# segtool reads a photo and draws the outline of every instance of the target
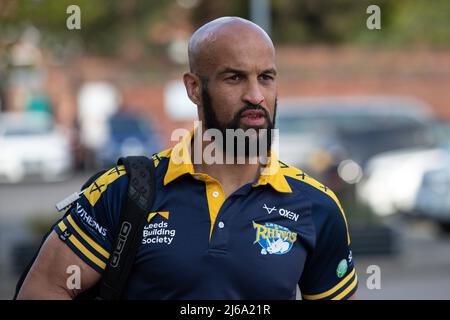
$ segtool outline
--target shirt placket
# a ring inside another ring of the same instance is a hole
[[[227,228],[226,221],[225,221],[219,217],[224,216],[220,213],[225,209],[224,202],[225,204],[225,194],[221,185],[217,180],[205,174],[198,174],[194,174],[194,178],[202,181],[205,183],[207,200],[211,224],[209,236],[209,245],[210,251],[214,252],[215,251],[222,252],[226,251],[227,235],[228,233],[226,229]]]

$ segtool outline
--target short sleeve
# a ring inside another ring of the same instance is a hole
[[[73,205],[70,213],[63,218],[54,228],[60,239],[69,246],[70,249],[85,262],[95,270],[100,273],[104,270],[109,259],[119,218],[123,195],[126,191],[127,184],[124,166],[119,166],[108,171],[101,176],[86,189],[78,200]]]
[[[357,276],[353,261],[350,240],[346,218],[343,210],[338,200],[333,194],[334,198],[318,207],[312,216],[316,232],[316,242],[313,250],[308,256],[299,284],[303,299],[308,300],[316,300],[320,299],[333,300],[339,300],[348,299],[356,292],[358,284]]]

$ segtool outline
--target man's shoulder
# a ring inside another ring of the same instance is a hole
[[[92,207],[95,207],[98,202],[106,197],[111,194],[117,195],[125,192],[128,184],[128,177],[125,168],[122,164],[114,167],[107,170],[90,184],[87,188],[83,190],[82,194]]]
[[[152,157],[153,160],[155,164],[155,167],[158,168],[161,162],[167,162],[170,158],[172,152],[172,148],[169,148],[154,154]]]
[[[306,198],[311,202],[313,220],[322,225],[330,223],[335,223],[339,221],[348,229],[347,220],[341,204],[335,193],[328,187],[326,185],[311,177],[302,170],[290,165],[280,162],[280,168],[281,172],[285,177],[293,191]],[[350,243],[350,239],[347,231],[348,242]]]
[[[302,170],[298,168],[280,161],[280,166],[281,174],[283,174],[290,186],[293,191],[307,196],[312,201],[321,203],[324,205],[332,205],[339,202],[335,193],[327,186],[321,182],[315,179]]]
[[[83,195],[93,207],[101,199],[112,194],[116,196],[126,192],[128,185],[129,175],[124,165],[117,165],[107,170],[91,183],[87,188],[82,191]],[[152,157],[156,168],[161,168],[160,163],[165,161],[165,160],[170,154],[167,149],[154,154]]]

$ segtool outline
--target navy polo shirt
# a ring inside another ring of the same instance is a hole
[[[125,299],[295,299],[297,283],[304,299],[347,299],[356,292],[358,282],[352,258],[346,217],[338,200],[332,191],[298,169],[283,163],[272,157],[266,170],[262,172],[257,182],[244,185],[225,199],[222,187],[218,181],[206,174],[195,172],[186,151],[191,139],[189,135],[173,148],[155,155],[157,193],[153,209],[148,213],[147,222],[142,233],[142,239],[133,268],[124,293]],[[123,165],[111,169],[100,177],[85,191],[72,210],[55,228],[61,239],[82,259],[95,270],[100,273],[104,270],[110,255],[114,237],[117,232],[121,207],[126,195],[128,178]]]

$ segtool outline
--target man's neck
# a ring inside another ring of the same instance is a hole
[[[259,177],[260,173],[260,164],[248,164],[250,163],[242,164],[209,164],[203,163],[201,164],[194,164],[194,171],[197,173],[204,173],[219,181],[223,188],[224,189],[225,197],[227,197],[235,191],[247,183],[251,183],[256,182]]]
[[[196,164],[193,160],[195,173],[204,173],[219,181],[223,188],[225,193],[225,197],[227,197],[242,186],[248,183],[252,183],[257,181],[260,175],[261,164],[259,163],[258,158],[251,159],[247,157],[240,159],[240,162],[235,156],[231,164],[228,164],[224,153],[216,149],[220,153],[215,155],[215,159],[222,159],[222,163],[213,163],[209,164],[205,160],[205,149],[211,142],[202,141],[201,146],[202,161]],[[191,159],[193,153],[191,151]]]

